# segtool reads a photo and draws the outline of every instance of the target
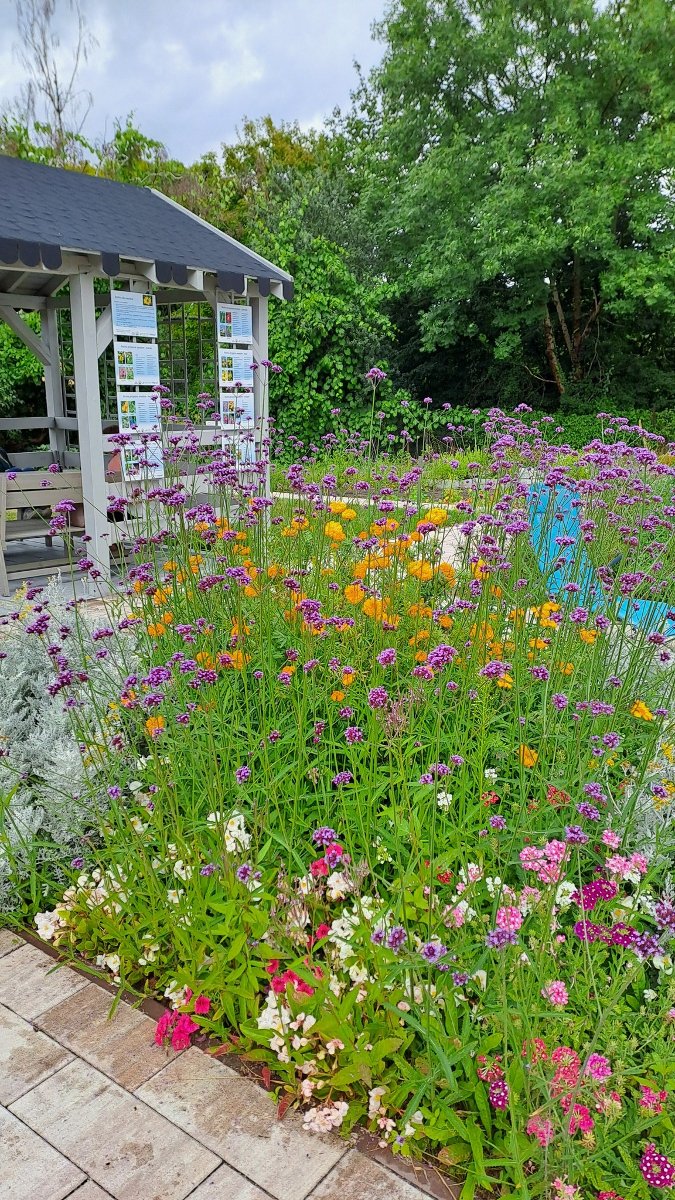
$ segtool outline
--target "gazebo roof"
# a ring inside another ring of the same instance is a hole
[[[189,287],[191,270],[211,272],[221,290],[244,292],[246,277],[257,280],[261,296],[269,294],[273,283],[280,285],[285,298],[291,298],[293,277],[154,189],[116,182],[77,171],[50,167],[0,155],[0,291],[11,290],[3,286],[3,271],[23,274],[22,291],[48,295],[77,268],[71,261],[73,254],[95,256],[101,274],[113,277],[121,273],[121,259],[153,267],[157,283]]]

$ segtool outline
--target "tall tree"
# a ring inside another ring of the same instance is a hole
[[[377,32],[386,44],[383,59],[360,98],[361,146],[370,176],[368,207],[378,229],[383,262],[405,300],[417,309],[422,350],[432,352],[477,342],[496,364],[525,371],[542,391],[561,396],[608,371],[617,345],[629,338],[640,353],[664,352],[675,328],[675,172],[673,168],[675,13],[671,0],[614,0],[602,5],[591,0],[393,0]]]

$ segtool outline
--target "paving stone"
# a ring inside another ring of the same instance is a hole
[[[116,1200],[182,1200],[220,1164],[218,1158],[143,1103],[85,1063],[74,1060],[12,1105],[11,1111],[68,1157]]]
[[[88,1181],[80,1188],[69,1196],[67,1200],[110,1200],[110,1194],[104,1191],[94,1182]]]
[[[87,986],[87,979],[66,967],[58,967],[54,960],[36,947],[26,944],[0,959],[0,1002],[27,1020],[32,1020],[47,1009]]]
[[[167,1052],[153,1043],[155,1022],[123,1002],[118,1005],[113,1017],[108,1017],[114,997],[95,984],[90,984],[78,993],[44,1013],[36,1022],[37,1026],[79,1056],[105,1073],[126,1089],[132,1091],[167,1064]]]
[[[344,1157],[310,1195],[309,1200],[354,1200],[422,1200],[426,1194],[356,1150],[351,1150]]]
[[[29,1023],[4,1006],[0,1005],[0,1104],[7,1106],[70,1060],[72,1055],[51,1039],[35,1031]]]
[[[189,1200],[270,1200],[268,1192],[262,1190],[255,1184],[246,1179],[227,1165],[223,1164],[189,1196]]]
[[[278,1122],[272,1100],[260,1087],[193,1047],[139,1088],[135,1093],[180,1127],[190,1133],[278,1200],[303,1200],[344,1154],[347,1147],[336,1138],[325,1138],[305,1132],[299,1119],[292,1115]]]
[[[25,944],[22,938],[8,930],[0,930],[0,957],[4,956],[21,945]]]
[[[5,1109],[0,1108],[0,1200],[64,1200],[85,1177],[81,1171],[29,1129],[18,1119]]]

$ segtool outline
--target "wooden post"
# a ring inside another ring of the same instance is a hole
[[[255,427],[259,429],[261,446],[269,436],[269,373],[267,368],[263,368],[260,364],[268,358],[268,298],[252,293],[250,300],[252,311],[253,350],[258,367],[254,374],[254,417]],[[269,465],[266,470],[264,492],[266,497],[270,497],[270,470]]]
[[[47,415],[52,419],[64,418],[65,412],[58,329],[57,311],[49,299],[46,308],[41,314],[41,336],[48,349],[50,363],[45,366],[45,384]],[[49,446],[62,469],[65,465],[66,439],[66,430],[58,428],[49,428]]]
[[[87,552],[104,574],[108,576],[110,561],[109,556],[106,485],[99,383],[94,278],[93,272],[84,272],[70,277],[70,294],[76,398],[86,532],[91,538]]]

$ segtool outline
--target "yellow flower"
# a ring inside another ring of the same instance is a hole
[[[360,583],[353,583],[344,588],[344,595],[347,601],[351,604],[360,604],[364,598],[365,593],[363,588]]]
[[[297,516],[292,519],[291,525],[297,530],[305,530],[309,528],[309,523],[308,519],[304,516]]]
[[[339,515],[343,514],[347,506],[346,502],[339,500],[329,502],[329,508],[330,512],[335,515]]]
[[[440,562],[438,570],[448,584],[454,584],[456,580],[456,572],[454,568],[451,564],[444,562]]]
[[[630,709],[630,714],[635,717],[647,721],[655,720],[654,715],[643,701],[638,700],[633,703]]]
[[[581,629],[579,633],[580,639],[586,644],[593,645],[598,636],[598,630],[593,630]]]
[[[335,520],[330,522],[327,522],[324,528],[325,535],[332,541],[337,543],[345,540],[346,534],[341,524]]]
[[[565,675],[569,675],[573,672],[574,668],[574,664],[571,662],[564,662],[562,661],[557,663],[557,668],[559,672]]]
[[[506,674],[497,679],[497,686],[504,689],[511,689],[513,686],[513,679],[510,674]]]
[[[368,597],[363,604],[363,611],[365,615],[375,620],[381,620],[385,614],[386,605],[383,601],[374,597]]]
[[[423,560],[416,560],[409,563],[408,568],[409,575],[420,580],[420,582],[425,582],[431,580],[434,574],[434,570],[430,563]]]
[[[350,521],[355,519],[357,515],[356,509],[350,508],[345,508],[340,515],[343,521]]]
[[[536,764],[538,757],[538,752],[524,745],[520,745],[519,750],[519,759],[523,766],[530,768]]]
[[[147,731],[152,735],[159,732],[165,728],[165,719],[161,716],[153,716],[146,719],[145,724]]]
[[[424,516],[424,520],[432,523],[438,527],[442,526],[447,520],[448,513],[445,509],[438,507],[433,507],[428,510]]]
[[[331,693],[330,699],[335,702],[340,702],[345,699],[345,692],[341,690],[337,689]]]

